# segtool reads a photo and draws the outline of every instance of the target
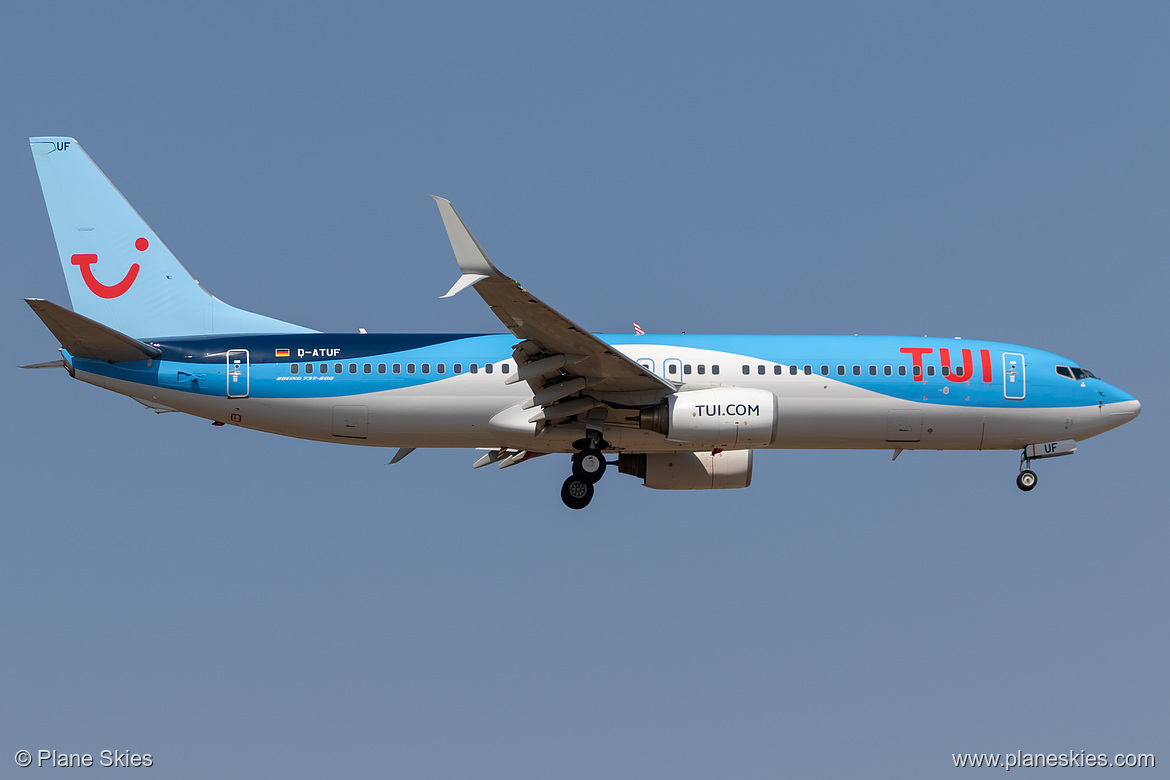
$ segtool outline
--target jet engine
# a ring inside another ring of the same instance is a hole
[[[640,427],[662,433],[668,440],[702,448],[721,449],[739,449],[770,446],[776,438],[778,417],[776,397],[767,390],[729,387],[679,392],[671,396],[662,405],[640,412]]]

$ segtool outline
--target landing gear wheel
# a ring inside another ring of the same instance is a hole
[[[1025,491],[1030,491],[1035,487],[1038,479],[1036,473],[1030,470],[1025,470],[1020,472],[1017,478],[1016,483],[1020,490]]]
[[[594,488],[593,483],[570,475],[563,484],[561,491],[562,500],[567,507],[575,510],[585,508],[590,502],[594,494]]]
[[[591,484],[599,481],[603,475],[606,467],[606,462],[600,450],[590,448],[582,450],[574,454],[572,458],[572,472],[574,477]]]

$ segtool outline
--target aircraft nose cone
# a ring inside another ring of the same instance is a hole
[[[1136,399],[1133,399],[1111,404],[1110,415],[1123,418],[1127,421],[1137,417],[1141,411],[1141,403]]]

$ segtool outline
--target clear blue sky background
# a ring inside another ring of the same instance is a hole
[[[0,775],[39,775],[11,764],[16,749],[135,750],[155,756],[154,777],[666,778],[937,777],[951,773],[953,751],[1151,752],[1170,766],[1166,326],[1170,161],[1170,10],[1162,3],[626,4],[470,3],[291,5],[67,3],[11,5],[0,24],[0,211],[3,215],[3,521],[0,525]],[[430,192],[451,198],[496,264],[576,321],[599,331],[777,332],[959,335],[1025,343],[1072,357],[1144,402],[1138,422],[1082,445],[1076,456],[1040,464],[1037,490],[1017,491],[1015,453],[775,452],[757,456],[754,486],[744,491],[663,494],[610,474],[588,512],[570,513],[557,499],[568,458],[545,458],[508,471],[470,470],[475,451],[420,451],[390,469],[391,452],[288,440],[150,411],[55,372],[20,372],[15,365],[54,358],[56,343],[20,298],[68,299],[26,138],[44,134],[74,135],[206,288],[233,304],[328,331],[502,331],[475,294],[439,301],[458,274]]]

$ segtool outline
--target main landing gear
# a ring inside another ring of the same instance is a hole
[[[597,435],[592,435],[588,438],[574,443],[578,450],[572,457],[572,475],[566,479],[561,490],[562,501],[571,509],[583,509],[590,503],[594,494],[594,486],[604,474],[607,464],[602,451],[609,445]]]

